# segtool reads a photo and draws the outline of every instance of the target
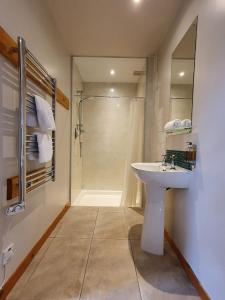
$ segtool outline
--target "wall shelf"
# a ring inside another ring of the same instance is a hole
[[[170,100],[191,100],[194,98],[186,97],[170,97]]]
[[[165,132],[167,135],[171,135],[186,134],[191,133],[192,129],[193,128],[180,128],[178,129],[177,129],[169,131],[165,131]]]

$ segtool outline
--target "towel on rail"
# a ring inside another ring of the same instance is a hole
[[[45,163],[49,161],[51,161],[53,154],[52,139],[50,135],[45,133],[35,133],[37,137],[38,149],[38,157],[39,163]]]
[[[37,117],[39,126],[42,130],[55,130],[56,128],[53,114],[51,106],[48,102],[41,97],[37,95],[34,95],[37,113]]]
[[[39,154],[38,156],[38,152],[32,151],[28,151],[28,159],[31,161],[38,160]]]
[[[30,150],[32,151],[27,151],[29,152],[28,159],[31,160],[38,160],[40,164],[41,163],[45,163],[51,161],[53,154],[52,138],[51,137],[49,134],[36,132],[36,133],[33,134],[36,135],[37,139],[38,152],[37,150],[37,152]],[[36,147],[33,148],[36,149]]]
[[[34,128],[37,128],[38,127],[38,123],[37,116],[35,112],[27,112],[27,126]]]

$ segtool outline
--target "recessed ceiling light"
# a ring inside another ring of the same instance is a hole
[[[185,71],[184,73],[183,71],[179,73],[179,76],[182,77],[185,75]]]
[[[141,0],[133,0],[134,3],[140,3]]]
[[[111,88],[110,91],[113,92],[114,92],[114,88]]]
[[[111,75],[115,75],[115,70],[111,69],[110,72]]]

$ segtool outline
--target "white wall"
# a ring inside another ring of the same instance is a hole
[[[6,178],[18,174],[17,163],[16,139],[17,133],[16,111],[15,110],[18,103],[18,88],[17,73],[3,57],[0,57],[0,118],[1,122],[0,131],[0,195],[1,199],[0,224],[0,251],[12,241],[15,245],[15,254],[12,260],[7,267],[7,278],[12,274],[18,265],[31,249],[66,203],[69,201],[69,135],[70,113],[57,103],[56,112],[56,125],[57,129],[56,138],[56,183],[51,182],[28,195],[26,211],[20,214],[14,216],[6,217],[4,213],[6,205]],[[60,37],[56,31],[53,23],[47,9],[44,4],[44,1],[26,0],[0,0],[0,24],[15,40],[18,35],[24,36],[29,48],[40,61],[49,71],[52,75],[56,77],[58,86],[69,96],[70,78],[70,60],[69,55],[63,46]],[[12,117],[12,125],[9,129],[4,122],[4,118]],[[0,266],[0,282],[2,281],[3,271]]]
[[[123,188],[125,165],[127,157],[127,152],[126,147],[128,140],[128,133],[130,106],[130,98],[110,99],[110,95],[119,96],[127,96],[129,97],[136,96],[137,85],[133,83],[84,83],[84,95],[105,95],[109,97],[101,99],[97,98],[88,100],[83,104],[84,110],[84,128],[85,132],[83,135],[83,150],[82,154],[83,158],[83,178],[82,180],[84,189],[117,190],[122,190]],[[114,92],[109,91],[114,87]]]
[[[136,96],[139,97],[145,97],[146,95],[146,75],[142,75],[139,79],[138,83],[137,84],[137,89]]]
[[[159,113],[161,117],[157,120],[159,128],[162,129],[165,121],[169,119],[169,106],[171,59],[172,53],[188,28],[197,16],[199,16],[198,25],[196,63],[193,114],[193,132],[189,135],[173,136],[167,139],[166,144],[167,149],[184,149],[186,140],[197,144],[197,165],[189,191],[175,191],[170,193],[166,224],[177,245],[189,263],[204,287],[214,300],[223,300],[225,296],[225,237],[224,233],[225,223],[225,174],[224,170],[225,162],[225,128],[224,124],[225,108],[225,40],[224,36],[225,20],[225,0],[194,0],[189,2],[175,23],[174,29],[161,49],[159,56],[158,67],[159,75],[158,95],[155,100],[154,107],[155,111]],[[161,144],[162,150],[164,141],[162,134],[155,131],[153,137],[154,144]],[[161,153],[157,150],[152,157],[153,161],[160,158]]]

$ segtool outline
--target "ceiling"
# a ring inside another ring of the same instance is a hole
[[[104,82],[137,83],[140,77],[138,76],[134,76],[133,73],[135,71],[146,71],[146,59],[120,58],[113,58],[91,57],[75,57],[74,62],[78,68],[83,82]],[[110,71],[113,69],[115,72],[115,74],[111,76]]]
[[[179,10],[186,0],[140,0],[140,3],[136,3],[132,0],[45,0],[49,8],[59,32],[60,32],[65,44],[71,55],[82,56],[142,57],[146,57],[154,53],[158,48],[164,39],[169,29],[172,25]]]

